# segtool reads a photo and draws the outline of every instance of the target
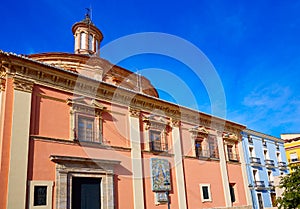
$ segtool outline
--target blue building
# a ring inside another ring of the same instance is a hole
[[[279,176],[284,175],[288,173],[287,162],[284,147],[284,142],[282,139],[271,136],[258,132],[251,130],[247,129],[242,132],[242,144],[245,157],[246,168],[248,180],[249,183],[248,188],[250,191],[253,207],[254,209],[269,208],[276,207],[275,202],[276,198],[275,187],[275,183],[273,182],[278,182]]]

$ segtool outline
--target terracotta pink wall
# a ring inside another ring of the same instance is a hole
[[[183,155],[188,156],[193,156],[193,148],[192,135],[189,129],[193,127],[193,126],[186,124],[182,123],[181,129],[182,139],[182,149]]]
[[[228,173],[229,183],[235,183],[235,190],[236,202],[232,205],[234,206],[238,206],[247,205],[246,198],[245,190],[242,173],[241,165],[239,164],[227,163],[227,169]]]
[[[175,170],[174,165],[174,161],[172,157],[165,157],[157,155],[153,155],[150,153],[143,153],[142,158],[143,156],[143,173],[145,177],[144,180],[144,196],[146,207],[146,209],[154,209],[158,208],[159,209],[163,209],[168,208],[166,204],[155,205],[155,198],[154,193],[152,190],[151,181],[150,158],[154,158],[167,159],[170,163],[170,172],[172,189],[170,192],[171,208],[174,209],[180,209],[178,205],[178,194],[177,190]]]
[[[28,180],[44,180],[55,181],[55,163],[49,160],[50,155],[73,156],[79,157],[92,158],[122,161],[121,165],[115,167],[115,172],[116,176],[115,181],[115,185],[118,189],[118,191],[115,191],[117,199],[116,200],[119,208],[133,208],[133,195],[132,184],[131,161],[131,157],[130,152],[126,151],[122,152],[123,151],[101,149],[97,148],[85,147],[78,145],[68,143],[56,142],[52,142],[37,140],[31,140],[30,145],[30,151],[31,155],[29,159],[28,174]],[[53,204],[55,204],[55,197],[53,200]],[[54,191],[56,189],[54,185]]]
[[[128,140],[129,136],[128,130],[129,130],[128,112],[128,108],[117,105],[106,103],[102,103],[107,109],[108,111],[103,113],[102,118],[103,116],[103,140],[108,144],[112,146],[123,147],[129,147],[130,145],[130,141]]]
[[[184,162],[185,177],[186,183],[186,192],[187,196],[188,208],[207,208],[224,206],[225,204],[224,193],[222,183],[221,173],[220,168],[219,161],[204,161],[196,159],[185,159]],[[212,198],[212,202],[202,202],[200,191],[200,184],[210,184]]]
[[[9,77],[6,81],[5,97],[4,120],[5,122],[3,128],[3,135],[1,159],[0,180],[0,208],[6,208],[7,200],[7,196],[8,176],[10,160],[10,155],[11,133],[12,126],[13,100],[13,80]]]
[[[31,134],[36,135],[55,138],[64,139],[68,139],[70,136],[70,108],[67,104],[66,100],[72,96],[63,92],[46,88],[45,87],[35,86],[34,89],[32,98],[31,130]],[[53,99],[45,98],[41,97],[40,95],[51,97]],[[61,101],[54,100],[56,99],[63,100]]]

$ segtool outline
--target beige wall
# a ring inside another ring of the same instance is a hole
[[[10,163],[8,179],[8,194],[7,209],[25,208],[26,198],[27,174],[28,154],[29,134],[30,120],[31,98],[31,93],[15,90],[14,93],[13,116],[12,127],[11,145],[10,154]]]

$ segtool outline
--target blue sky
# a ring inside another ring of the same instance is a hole
[[[45,52],[73,52],[73,37],[70,29],[74,23],[83,19],[86,7],[92,7],[92,15],[93,21],[104,34],[103,46],[118,38],[131,34],[143,32],[160,32],[175,35],[192,43],[203,52],[214,66],[222,82],[226,98],[226,119],[241,123],[254,130],[279,137],[280,133],[300,133],[300,98],[299,94],[300,86],[300,1],[257,0],[251,1],[241,0],[237,1],[213,0],[189,0],[185,1],[157,0],[148,1],[128,0],[124,1],[108,0],[95,1],[53,0],[13,0],[2,1],[0,7],[1,11],[0,16],[1,20],[0,49],[19,54],[27,54]],[[131,57],[117,64],[134,71],[138,71],[149,78],[153,84],[158,87],[162,99],[169,100],[204,112],[211,113],[211,102],[205,87],[202,83],[184,63],[161,55],[150,54]],[[157,74],[155,70],[150,69],[162,69],[168,76]],[[191,101],[189,96],[193,96],[195,100]],[[173,80],[180,81],[180,85]],[[172,79],[167,79],[170,74]],[[185,88],[189,90],[182,91]]]

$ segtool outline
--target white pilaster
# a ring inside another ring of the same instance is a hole
[[[140,134],[139,119],[139,111],[131,109],[130,112],[129,122],[130,132],[131,153],[132,163],[133,181],[134,209],[144,209],[144,201],[143,174],[142,167],[141,146]]]
[[[221,134],[218,134],[217,138],[219,154],[220,164],[220,166],[222,181],[224,193],[224,195],[226,207],[231,207],[232,205],[230,194],[229,184],[228,171],[227,173],[226,158],[224,148],[224,144],[223,139]]]
[[[5,84],[4,79],[1,79],[0,77],[0,171],[1,169],[2,161],[1,161],[2,155],[2,151],[3,135],[4,118],[4,106],[5,90]]]
[[[239,141],[238,146],[239,153],[241,165],[243,180],[244,185],[245,189],[247,205],[252,205],[251,194],[249,189],[248,188],[248,180],[246,168],[246,164],[244,151],[242,141]]]
[[[178,205],[180,209],[187,209],[186,200],[186,193],[184,175],[183,163],[182,154],[182,150],[181,146],[180,133],[179,126],[178,122],[174,122],[176,123],[173,123],[172,132],[173,145],[174,153],[174,166],[176,177],[176,181],[178,196]]]
[[[25,208],[26,199],[27,177],[28,154],[29,140],[30,117],[31,105],[31,94],[33,83],[24,80],[14,79],[14,98],[13,102],[12,125],[11,139],[10,152],[10,162],[8,178],[8,194],[7,209]]]

